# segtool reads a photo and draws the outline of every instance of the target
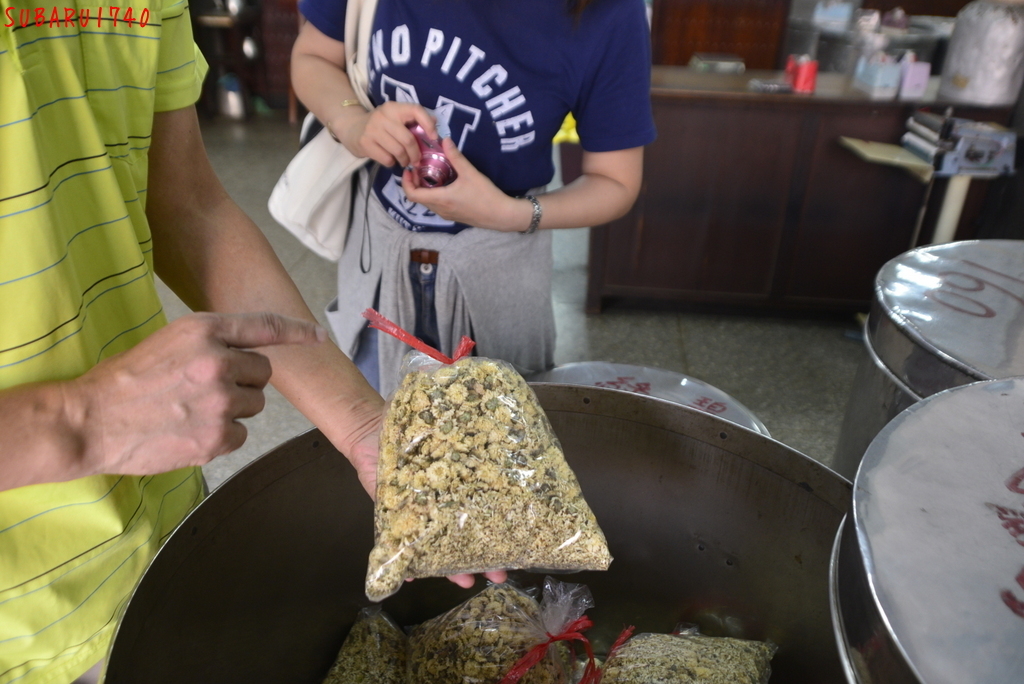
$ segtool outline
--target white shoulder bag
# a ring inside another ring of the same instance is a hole
[[[316,254],[328,260],[337,261],[342,254],[349,225],[353,190],[352,177],[369,160],[355,156],[342,145],[333,141],[325,127],[296,154],[274,187],[268,202],[268,208],[274,219]],[[366,109],[372,110],[373,106],[368,97],[368,68],[373,18],[377,0],[349,0],[346,13],[345,34],[346,72],[358,98]]]

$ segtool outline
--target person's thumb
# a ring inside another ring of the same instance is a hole
[[[315,344],[327,340],[327,333],[325,329],[314,323],[272,313],[228,314],[220,315],[214,335],[229,347],[248,348],[285,344]]]
[[[457,173],[461,173],[473,168],[471,164],[451,138],[443,138],[442,145],[445,155]]]

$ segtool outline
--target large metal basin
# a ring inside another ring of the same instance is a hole
[[[545,384],[534,386],[616,557],[609,571],[565,576],[590,585],[598,606],[589,612],[596,624],[591,634],[600,650],[627,623],[644,630],[668,632],[680,621],[698,622],[707,633],[773,640],[780,648],[773,662],[773,683],[845,683],[830,617],[828,573],[831,545],[851,497],[849,482],[812,460],[768,438],[697,410],[623,391]],[[108,659],[107,682],[319,683],[359,609],[368,604],[363,588],[367,557],[372,544],[372,508],[346,460],[315,430],[292,439],[237,473],[197,508],[171,536],[141,581],[126,609]],[[440,578],[412,581],[383,604],[402,624],[413,624],[442,612],[472,594]],[[523,581],[537,582],[540,576],[516,572]]]
[[[848,659],[850,684],[1007,684],[1024,680],[1024,606],[1019,599],[1024,581],[1024,531],[1020,527],[1024,474],[1021,459],[1024,393],[1024,377],[975,383],[934,394],[901,413],[877,435],[868,448],[856,476],[852,508],[836,541],[832,581],[837,640]]]
[[[1024,240],[975,240],[920,247],[888,261],[876,275],[874,300],[865,328],[865,355],[855,377],[832,465],[836,471],[852,480],[869,445],[886,424],[914,403],[944,390],[984,380],[1024,376]]]

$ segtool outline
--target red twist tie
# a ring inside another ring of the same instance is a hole
[[[588,639],[581,633],[593,625],[592,621],[585,615],[566,627],[564,631],[557,635],[548,634],[548,640],[535,646],[522,657],[510,670],[501,681],[500,684],[515,684],[531,669],[544,658],[550,645],[558,641],[582,641],[588,656],[588,663],[579,684],[595,684],[595,676],[598,672],[596,668],[593,651]]]
[[[439,351],[423,342],[394,323],[372,308],[369,308],[361,315],[370,322],[370,327],[387,333],[436,360],[446,364],[451,364],[468,355],[476,343],[467,336],[462,337],[454,353],[454,357],[450,358]]]
[[[633,634],[635,627],[631,625],[625,628],[619,635],[609,650],[605,661],[606,665],[615,653]],[[591,681],[595,684],[600,684],[603,675],[603,671],[596,671]],[[586,669],[583,676],[586,677]],[[582,680],[580,684],[585,684]]]

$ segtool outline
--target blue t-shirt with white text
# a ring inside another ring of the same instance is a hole
[[[432,110],[470,162],[504,192],[516,196],[549,183],[553,176],[552,141],[568,112],[573,113],[583,149],[596,153],[645,146],[656,137],[650,105],[650,40],[644,0],[594,0],[577,21],[560,0],[379,0],[374,20],[370,67],[371,99],[377,106],[387,101],[414,102]],[[380,169],[373,187],[391,216],[410,230],[456,232],[465,226],[451,222],[406,199],[401,187],[401,169]],[[346,0],[301,0],[300,11],[321,33],[343,42]]]

